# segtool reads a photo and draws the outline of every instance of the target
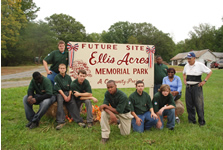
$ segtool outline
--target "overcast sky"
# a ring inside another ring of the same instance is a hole
[[[193,27],[198,25],[202,23],[207,23],[213,26],[215,26],[217,30],[223,23],[222,19],[223,15],[223,0],[152,0],[107,0],[65,0],[61,1],[57,0],[33,0],[39,8],[40,6],[40,11],[36,13],[38,14],[37,20],[44,20],[44,18],[56,13],[57,14],[63,13],[71,16],[84,25],[87,33],[94,33],[92,32],[101,33],[103,30],[108,31],[109,27],[115,23],[121,21],[128,21],[132,23],[140,23],[145,22],[150,23],[158,29],[165,33],[169,33],[175,42],[178,42],[185,39],[190,37],[188,35],[189,31],[193,31]]]

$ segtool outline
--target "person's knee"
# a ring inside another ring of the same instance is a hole
[[[28,102],[27,103],[28,95],[27,95],[23,97],[23,104],[27,104]]]

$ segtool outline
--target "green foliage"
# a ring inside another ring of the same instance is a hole
[[[1,52],[2,58],[9,58],[13,55],[13,51],[15,47],[17,42],[18,42],[20,33],[19,33],[21,28],[25,26],[27,21],[25,15],[21,9],[21,4],[20,0],[13,0],[15,1],[7,0],[2,0],[1,3]]]
[[[22,0],[21,4],[21,8],[22,10],[25,14],[28,21],[30,21],[34,20],[37,16],[35,13],[40,10],[40,7],[37,7],[35,3],[34,4],[33,0]]]
[[[57,40],[62,40],[66,43],[70,41],[74,41],[81,42],[86,41],[86,33],[85,28],[81,23],[77,21],[72,17],[68,15],[62,14],[54,14],[49,17],[46,18],[46,19],[48,22],[49,26],[50,26],[52,31],[56,34]]]
[[[101,43],[104,41],[102,41],[102,37],[100,33],[92,33],[87,36],[88,40],[86,41],[90,42],[94,42]]]
[[[30,130],[25,127],[26,121],[22,100],[24,95],[26,95],[27,87],[3,89],[1,91],[1,149],[47,149],[51,150],[58,149],[164,149],[222,149],[223,133],[222,123],[223,121],[222,115],[223,97],[221,93],[223,86],[223,80],[219,80],[223,75],[223,69],[213,70],[213,74],[203,88],[204,98],[204,107],[206,123],[205,127],[201,127],[197,124],[189,124],[187,118],[186,105],[184,114],[180,116],[181,122],[180,124],[176,124],[174,132],[165,128],[162,130],[152,129],[141,134],[131,131],[131,135],[125,136],[121,136],[117,125],[111,125],[111,130],[110,139],[106,145],[100,144],[101,136],[101,131],[100,124],[97,122],[91,129],[81,128],[75,123],[68,123],[59,131],[55,130],[55,119],[45,117],[41,118],[40,127]],[[99,101],[97,105],[101,105],[103,101],[105,89],[93,89],[93,94]],[[120,89],[129,96],[136,89],[132,88]],[[183,93],[181,99],[185,106],[185,85],[183,85]],[[176,73],[180,76],[182,81],[183,81],[182,73]],[[34,106],[34,110],[38,110],[38,106]],[[147,87],[145,91],[149,90]],[[207,75],[203,75],[204,78]]]

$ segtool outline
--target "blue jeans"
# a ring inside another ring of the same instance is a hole
[[[47,74],[47,78],[51,80],[51,81],[54,86],[54,79],[55,77],[58,73],[53,72],[55,71],[49,70],[53,73],[51,74]]]
[[[39,105],[39,109],[37,113],[35,113],[33,109],[33,105],[31,105],[27,102],[28,96],[27,94],[25,97],[24,95],[23,101],[25,112],[26,117],[29,122],[39,122],[42,116],[46,113],[48,109],[51,105],[52,104],[56,101],[56,97],[54,96],[53,96],[50,98],[45,99],[39,103],[33,104],[35,105]],[[36,95],[38,95],[37,93]]]
[[[160,88],[162,84],[154,84],[154,96],[156,92],[157,93],[159,88]]]
[[[163,113],[160,117],[162,123],[162,127],[159,129],[163,129],[164,125],[163,118],[163,116],[167,116],[167,123],[166,127],[170,129],[170,128],[174,128],[175,126],[175,109],[165,109],[163,112]]]
[[[137,115],[142,121],[140,126],[139,127],[136,123],[136,119],[134,118],[133,117],[132,122],[133,130],[137,132],[144,132],[144,130],[149,130],[149,129],[157,124],[158,119],[151,118],[151,112],[149,111],[141,115]]]

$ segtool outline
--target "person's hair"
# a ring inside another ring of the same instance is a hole
[[[173,71],[175,75],[176,72],[174,68],[168,68],[167,70],[167,74],[168,73],[172,71]]]
[[[78,75],[81,73],[87,75],[87,72],[84,70],[82,69],[78,71]]]
[[[144,82],[142,80],[138,80],[135,85],[136,85],[136,88],[138,84],[142,83],[144,86]]]
[[[60,68],[60,66],[65,66],[65,67],[67,66],[63,63],[62,63],[57,67]]]
[[[61,40],[58,42],[58,47],[60,44],[64,44],[65,46],[65,42]]]
[[[40,73],[36,71],[36,73],[35,71],[32,75],[34,80],[42,76],[41,75]]]
[[[162,60],[162,58],[159,54],[158,56],[157,54],[156,59],[161,58]]]
[[[106,83],[108,84],[109,83],[114,83],[115,86],[116,84],[114,80],[110,80]]]
[[[170,93],[170,86],[166,84],[162,84],[160,88],[157,90],[162,93],[164,91],[169,90]]]

